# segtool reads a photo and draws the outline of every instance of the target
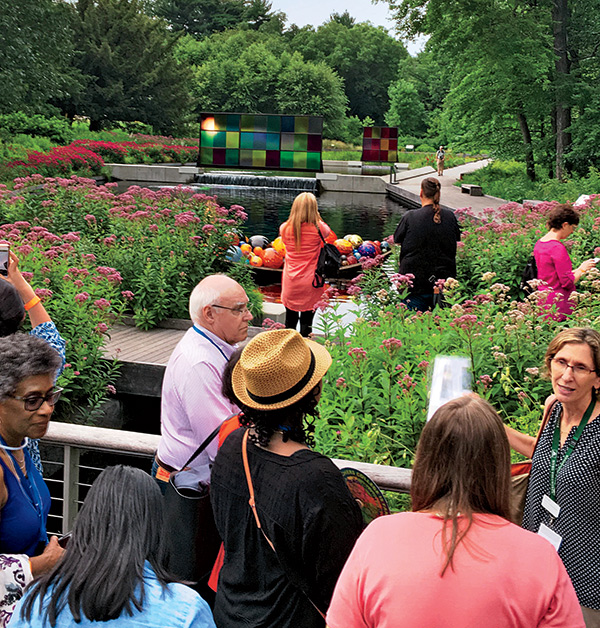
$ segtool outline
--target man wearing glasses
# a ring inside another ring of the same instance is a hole
[[[213,275],[205,278],[197,285],[190,296],[189,309],[193,327],[189,329],[173,351],[166,368],[162,389],[161,416],[161,438],[153,468],[153,473],[164,491],[171,471],[181,469],[199,446],[225,419],[240,410],[221,394],[223,370],[237,344],[247,338],[249,324],[253,317],[248,309],[248,298],[242,286],[232,279],[223,275]],[[190,464],[208,483],[210,475],[209,467],[217,453],[217,438]]]

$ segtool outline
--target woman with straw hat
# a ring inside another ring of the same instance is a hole
[[[323,628],[324,617],[338,576],[362,528],[361,514],[350,494],[339,471],[329,459],[311,450],[312,430],[304,418],[316,415],[323,377],[331,364],[331,357],[323,346],[302,337],[295,330],[281,329],[258,334],[245,348],[232,374],[233,391],[241,403],[243,428],[231,434],[220,448],[212,470],[211,497],[216,524],[225,546],[225,559],[219,577],[214,613],[217,626],[231,628],[242,626]]]

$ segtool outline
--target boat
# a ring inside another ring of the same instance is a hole
[[[255,283],[259,286],[264,286],[281,284],[283,268],[276,269],[272,268],[251,266]],[[328,283],[346,283],[355,278],[362,271],[362,265],[358,262],[344,266],[340,266],[337,277],[333,278],[327,279]],[[392,251],[388,250],[380,255],[385,260],[391,255]]]

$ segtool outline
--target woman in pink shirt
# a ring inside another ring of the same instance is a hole
[[[323,222],[319,214],[316,197],[312,193],[306,192],[298,195],[294,200],[288,220],[280,226],[280,234],[286,247],[286,258],[283,272],[281,300],[286,309],[285,327],[295,329],[300,319],[300,334],[306,337],[311,333],[314,314],[313,308],[322,296],[325,287],[316,288],[312,287],[320,251],[323,245],[323,239],[327,238],[331,231],[327,224]]]
[[[509,446],[500,417],[487,402],[477,397],[465,396],[443,405],[425,426],[418,446],[411,487],[413,512],[381,517],[372,522],[358,540],[338,580],[327,616],[328,628],[467,628],[484,626],[488,628],[532,628],[537,627],[586,628],[575,592],[560,558],[548,540],[509,522],[510,462]]]
[[[577,269],[573,271],[570,257],[565,246],[561,241],[572,234],[579,222],[579,214],[568,204],[556,206],[548,215],[547,225],[549,230],[535,245],[534,252],[538,273],[538,279],[545,281],[546,286],[540,286],[540,290],[551,288],[546,303],[546,308],[550,309],[556,304],[556,313],[551,316],[556,320],[563,321],[573,311],[573,305],[568,298],[575,289],[575,283],[591,268],[595,266],[594,260],[590,259],[583,262]]]

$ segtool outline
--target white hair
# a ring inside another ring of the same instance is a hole
[[[191,293],[189,301],[189,312],[192,323],[201,324],[201,314],[204,307],[214,304],[220,298],[220,291],[211,286],[203,285],[201,281]]]

